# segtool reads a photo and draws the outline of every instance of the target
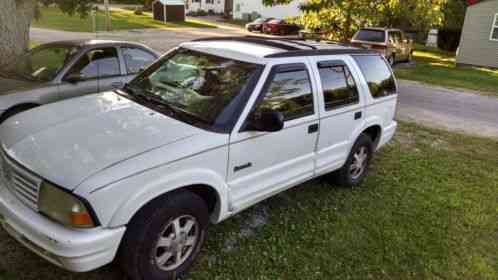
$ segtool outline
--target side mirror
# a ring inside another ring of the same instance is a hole
[[[83,77],[78,73],[70,73],[72,74],[68,74],[64,79],[64,81],[66,81],[72,84],[75,84],[83,80]]]
[[[284,126],[284,115],[280,112],[273,110],[265,110],[261,112],[253,113],[249,121],[249,129],[252,130],[267,132],[276,132],[282,130]]]

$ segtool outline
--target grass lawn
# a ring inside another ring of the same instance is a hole
[[[112,29],[115,30],[140,29],[149,28],[180,28],[185,27],[208,28],[217,28],[217,26],[213,24],[188,18],[186,22],[170,23],[166,23],[154,20],[152,17],[151,13],[144,13],[144,15],[135,15],[134,12],[126,10],[111,10],[112,20]],[[92,22],[91,17],[82,18],[78,15],[70,16],[64,13],[59,9],[55,7],[41,8],[41,19],[33,21],[33,26],[43,28],[60,30],[78,32],[92,32]],[[97,15],[97,31],[105,31],[105,19],[104,12],[99,11]]]
[[[410,279],[498,279],[498,141],[433,130],[403,122],[394,141],[377,154],[369,177],[362,186],[353,189],[332,187],[324,177],[304,184],[256,206],[210,229],[208,241],[199,261],[187,279]],[[53,267],[24,248],[0,230],[0,280],[27,279],[122,279],[114,267],[110,266],[89,274],[72,274]]]
[[[397,68],[396,73],[398,78],[417,81],[453,88],[460,88],[483,92],[486,94],[498,96],[498,70],[493,70],[485,68],[473,67],[456,67],[455,54],[441,51],[434,48],[430,48],[422,46],[417,46],[414,55],[415,67]]]

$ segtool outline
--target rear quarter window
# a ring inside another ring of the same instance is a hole
[[[384,43],[386,38],[385,33],[386,32],[382,30],[362,29],[354,36],[354,40],[365,41],[373,42]]]
[[[396,84],[394,75],[388,66],[385,60],[379,55],[362,55],[360,56],[353,56],[355,60],[360,68],[368,84],[372,97],[379,98],[391,95],[398,93],[397,92]]]

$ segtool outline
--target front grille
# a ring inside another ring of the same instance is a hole
[[[3,180],[7,188],[21,201],[29,207],[38,212],[38,198],[39,190],[42,180],[38,177],[11,159],[2,152],[1,157],[1,169]]]

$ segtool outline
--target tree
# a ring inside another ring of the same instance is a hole
[[[55,4],[63,11],[71,15],[77,13],[83,16],[87,15],[91,7],[91,0],[0,0],[0,69],[5,69],[11,61],[23,54],[29,48],[29,30],[32,20],[37,14],[38,5],[46,5]]]
[[[326,31],[330,34],[331,39],[347,41],[352,37],[359,27],[366,26],[379,26],[396,27],[427,32],[430,27],[442,25],[443,15],[442,8],[447,2],[453,0],[310,0],[300,6],[304,14],[297,20],[302,24],[309,29],[320,29]],[[287,4],[294,0],[262,0],[265,5],[270,5]]]

